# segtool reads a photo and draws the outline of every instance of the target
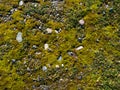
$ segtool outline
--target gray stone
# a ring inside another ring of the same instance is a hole
[[[83,47],[84,46],[80,46],[75,49],[77,51],[82,49]]]
[[[38,47],[35,45],[33,45],[33,48],[36,49]]]
[[[81,75],[77,77],[77,79],[82,80],[82,76]]]
[[[78,41],[78,42],[82,43],[83,38],[80,38],[79,36]]]
[[[53,30],[51,28],[47,28],[46,30],[48,34],[51,34]]]
[[[85,22],[82,18],[80,21],[79,19],[79,24],[82,25],[84,25]]]
[[[67,54],[75,58],[78,58],[76,54],[74,52],[70,51],[66,52],[69,53]]]
[[[47,67],[45,66],[43,66],[42,69],[43,71],[47,71]]]
[[[57,69],[61,67],[58,65],[55,66]]]
[[[40,85],[40,90],[50,90],[49,86],[44,85]]]
[[[22,33],[20,32],[19,31],[16,37],[16,39],[18,42],[22,42]]]
[[[47,50],[49,49],[49,45],[47,44],[48,43],[44,44],[44,49]]]
[[[27,67],[27,71],[31,71],[29,67]]]
[[[57,60],[60,61],[62,60],[62,56],[60,55]]]
[[[19,6],[22,6],[24,3],[22,0],[19,2]]]
[[[12,59],[12,64],[13,64],[17,61],[15,59]]]

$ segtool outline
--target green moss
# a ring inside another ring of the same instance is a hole
[[[19,6],[18,0],[13,1],[9,0],[9,2],[6,0],[0,4],[0,14],[2,14],[0,18],[1,23],[0,24],[0,89],[3,90],[7,89],[14,90],[18,89],[19,90],[29,89],[32,90],[34,86],[41,89],[39,86],[42,85],[50,86],[50,90],[76,90],[80,89],[89,90],[114,90],[112,89],[118,90],[120,82],[119,80],[120,76],[119,72],[120,54],[120,48],[119,19],[120,21],[119,14],[119,0],[110,1],[98,0],[65,0],[65,2],[58,2],[57,6],[54,6],[50,1],[36,0],[38,3],[26,2],[23,6]],[[19,31],[22,32],[22,36],[23,40],[21,43],[17,42],[16,36]],[[46,33],[46,28],[50,28],[54,31],[50,34]],[[83,26],[79,24],[79,19],[82,19],[86,22]],[[46,42],[49,46],[49,50],[44,50],[44,45]],[[13,8],[18,8],[18,10],[10,14],[10,10]],[[83,45],[83,49],[77,51],[76,48]],[[47,71],[43,71],[42,69],[43,65],[47,67]],[[62,56],[62,61],[57,60],[60,55]],[[69,55],[68,51],[72,52],[75,55]],[[82,38],[82,42],[78,42],[78,38]],[[62,30],[58,33],[56,33],[55,30]],[[104,6],[108,4],[110,6],[107,8]],[[36,4],[37,6],[33,5]]]

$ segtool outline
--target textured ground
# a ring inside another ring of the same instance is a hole
[[[65,0],[61,1],[47,0],[23,0],[24,2],[17,0],[0,0],[0,90],[119,90],[120,86],[120,0]]]

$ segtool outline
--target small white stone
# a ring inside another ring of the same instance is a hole
[[[79,19],[79,24],[82,25],[84,25],[85,22],[82,18],[80,21]]]
[[[24,3],[22,0],[19,2],[19,6],[22,6]]]
[[[9,10],[13,13],[14,11],[14,9]]]
[[[108,6],[110,5],[105,5],[106,8],[110,7]]]
[[[15,11],[19,10],[17,9],[16,7]]]
[[[23,64],[26,64],[26,61],[24,61]]]
[[[39,30],[40,29],[43,27],[39,26]]]
[[[53,30],[51,28],[48,28],[46,29],[47,33],[50,33],[48,34],[52,33]]]
[[[35,45],[33,45],[33,48],[37,48],[37,46]]]
[[[61,81],[63,81],[62,77],[60,80]]]
[[[80,46],[75,49],[76,50],[80,50],[84,47],[82,46]]]
[[[26,19],[24,19],[24,22],[26,22]]]
[[[83,5],[83,3],[80,3],[80,5]]]
[[[56,65],[56,68],[59,68],[59,65]]]
[[[56,16],[59,16],[59,14],[56,14]]]
[[[39,55],[41,54],[41,52],[37,52],[34,54]]]
[[[43,71],[47,71],[47,67],[45,66],[43,66],[42,69]]]
[[[55,30],[55,34],[56,32],[57,34],[61,32],[61,27],[59,30]]]
[[[12,59],[12,63],[15,63],[17,61],[14,59]]]
[[[48,43],[44,44],[44,49],[47,50],[49,49],[49,45],[47,44]]]
[[[22,33],[20,32],[19,31],[16,37],[16,39],[18,42],[22,42]]]
[[[58,57],[58,61],[61,61],[62,60],[62,56],[61,55]]]
[[[11,12],[12,13],[18,10],[17,8],[14,8],[10,10]]]
[[[27,71],[30,71],[30,69],[31,68],[27,67]]]
[[[55,33],[59,33],[56,29],[55,32]]]
[[[33,5],[36,7],[37,7],[37,4]]]
[[[64,64],[61,64],[62,67],[64,67]]]

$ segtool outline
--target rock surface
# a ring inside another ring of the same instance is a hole
[[[25,3],[21,0],[20,0],[19,5],[20,6],[21,6]]]
[[[22,42],[23,38],[22,40],[22,32],[18,32],[17,37],[16,35],[16,39],[18,42]]]
[[[48,43],[44,44],[44,49],[47,50],[49,49],[49,45],[47,44]]]

